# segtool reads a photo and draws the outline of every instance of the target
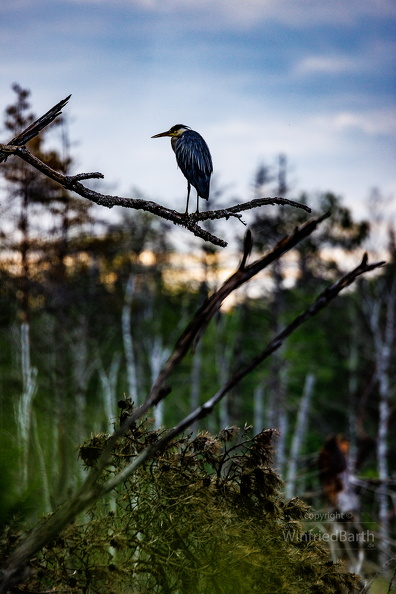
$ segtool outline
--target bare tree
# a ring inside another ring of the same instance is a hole
[[[37,369],[31,364],[30,345],[30,324],[26,321],[20,325],[17,339],[20,352],[21,371],[22,381],[22,393],[19,401],[16,406],[15,414],[17,425],[19,443],[21,447],[20,482],[19,485],[22,493],[28,488],[28,462],[30,447],[30,443],[32,424],[32,411],[33,399],[37,389]]]

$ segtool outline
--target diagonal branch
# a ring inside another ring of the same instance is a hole
[[[174,369],[186,355],[190,347],[198,340],[209,322],[220,308],[225,299],[236,289],[256,275],[262,270],[295,246],[302,240],[311,234],[316,228],[329,214],[327,213],[319,217],[311,220],[296,228],[293,233],[283,239],[270,251],[263,256],[247,266],[246,261],[251,248],[249,231],[245,238],[244,254],[240,266],[211,296],[206,299],[178,341],[172,354],[161,371],[148,396],[148,400],[153,404],[159,402],[166,381]]]
[[[367,253],[365,253],[361,262],[355,269],[347,273],[338,281],[323,291],[311,306],[299,315],[270,342],[261,353],[254,358],[245,366],[234,374],[227,384],[211,399],[210,409],[204,414],[206,415],[220,399],[275,351],[280,348],[283,343],[297,328],[324,308],[344,289],[354,282],[358,276],[371,271],[384,265],[384,261],[372,264],[368,264],[368,260]]]

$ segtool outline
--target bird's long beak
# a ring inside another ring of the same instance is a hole
[[[170,132],[168,131],[164,132],[163,132],[155,135],[150,138],[157,138],[167,136],[171,136]]]

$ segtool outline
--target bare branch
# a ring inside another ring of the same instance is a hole
[[[6,145],[0,145],[0,152],[16,155],[48,177],[58,183],[66,189],[72,191],[89,200],[99,205],[109,208],[116,206],[120,206],[150,212],[174,223],[185,227],[198,237],[221,247],[225,247],[228,244],[224,241],[198,226],[188,215],[182,214],[151,201],[102,194],[86,187],[80,183],[80,179],[99,178],[104,178],[103,174],[98,172],[92,173],[83,173],[72,176],[68,176],[56,171],[32,154],[26,147],[22,147]]]
[[[197,225],[197,221],[211,219],[228,218],[232,216],[238,217],[238,210],[243,211],[267,204],[289,204],[310,212],[310,208],[305,205],[281,198],[267,198],[257,199],[225,209],[195,214],[180,213],[162,206],[155,202],[141,199],[121,197],[102,194],[86,187],[79,180],[105,178],[100,172],[88,173],[82,173],[72,176],[65,175],[53,169],[30,152],[25,146],[5,145],[0,145],[0,154],[16,155],[48,177],[58,183],[66,189],[72,191],[97,204],[109,208],[119,206],[147,211],[186,228],[196,236],[217,246],[226,247],[228,243]]]
[[[164,385],[172,371],[177,366],[187,353],[192,344],[197,341],[203,332],[210,320],[220,308],[224,300],[235,290],[296,245],[302,240],[313,232],[316,228],[330,214],[326,214],[311,220],[296,228],[292,234],[284,238],[269,252],[249,265],[246,266],[247,250],[250,250],[249,239],[245,237],[245,251],[239,268],[225,281],[221,287],[208,298],[197,312],[189,325],[178,341],[172,354],[166,363],[153,386],[148,397],[149,401],[153,404],[159,401]]]
[[[207,211],[200,213],[196,213],[189,215],[193,220],[201,221],[209,219],[214,220],[224,218],[228,218],[231,216],[241,216],[236,214],[246,210],[250,210],[265,205],[275,205],[275,204],[292,206],[304,210],[308,213],[311,213],[311,208],[305,204],[279,197],[266,197],[264,198],[257,198],[245,203],[238,204],[234,206],[223,209],[219,209],[215,211]]]
[[[22,132],[11,140],[7,145],[21,146],[25,145],[30,140],[39,134],[40,131],[42,130],[59,116],[63,107],[67,104],[71,96],[71,94],[53,107],[45,114],[38,119]],[[0,163],[6,160],[10,152],[0,149]],[[12,151],[12,155],[16,151]]]
[[[214,403],[220,399],[263,361],[267,358],[282,345],[286,338],[307,320],[315,315],[325,307],[344,289],[355,281],[358,276],[383,266],[386,263],[383,261],[369,265],[367,262],[367,254],[365,253],[359,266],[345,275],[338,281],[329,287],[327,287],[310,307],[294,319],[294,321],[290,324],[273,339],[259,355],[254,358],[243,368],[237,372],[214,398]]]
[[[92,173],[82,173],[72,176],[67,176],[55,171],[31,153],[24,145],[57,117],[68,101],[70,96],[60,102],[16,137],[7,144],[0,144],[0,163],[5,161],[11,155],[17,156],[48,177],[67,189],[99,205],[109,208],[116,206],[146,211],[184,227],[196,236],[202,239],[220,247],[227,247],[227,242],[200,227],[197,223],[208,219],[212,220],[225,218],[236,217],[244,224],[240,212],[270,204],[276,204],[287,205],[303,209],[307,212],[311,212],[310,208],[306,205],[279,197],[255,199],[251,201],[223,209],[201,213],[191,214],[179,213],[151,201],[101,194],[82,185],[80,180],[104,178],[103,174],[98,172]]]

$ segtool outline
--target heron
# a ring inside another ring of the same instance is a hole
[[[157,138],[166,136],[171,137],[171,144],[172,148],[175,153],[177,163],[187,180],[187,201],[185,214],[188,214],[188,209],[191,186],[195,188],[197,192],[197,208],[196,213],[199,213],[199,197],[208,200],[209,196],[210,179],[213,169],[211,155],[208,147],[205,141],[200,134],[193,130],[188,126],[181,124],[173,125],[168,131],[153,135],[152,138]]]

